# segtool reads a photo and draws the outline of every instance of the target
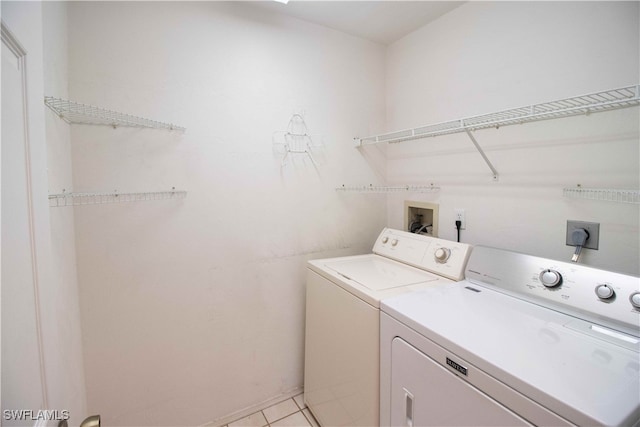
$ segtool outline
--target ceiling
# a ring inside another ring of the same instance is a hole
[[[310,22],[328,27],[386,45],[390,44],[461,5],[463,1],[397,1],[393,0],[383,1],[353,1],[327,0],[323,1],[301,0],[292,0],[287,4],[283,4],[276,1],[267,0],[248,2],[256,7],[273,12],[281,13]]]

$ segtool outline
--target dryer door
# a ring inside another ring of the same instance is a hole
[[[531,426],[526,421],[441,365],[397,336],[392,342],[391,405],[391,426],[460,426],[464,425],[489,426]],[[458,369],[465,369],[460,364]]]

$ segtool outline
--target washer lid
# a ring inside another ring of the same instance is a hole
[[[434,281],[438,280],[438,277],[423,271],[408,266],[402,265],[382,257],[375,256],[375,257],[327,262],[325,266],[350,280],[356,281],[361,285],[372,290],[382,290],[422,283]]]

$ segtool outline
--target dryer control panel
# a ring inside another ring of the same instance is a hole
[[[377,254],[442,276],[454,280],[462,280],[464,276],[464,270],[471,251],[471,245],[402,231],[388,228],[384,228],[373,246],[373,252]]]
[[[576,317],[619,330],[640,338],[640,278],[598,269],[580,264],[563,262],[494,248],[478,246],[467,264],[466,279],[472,282],[491,287],[504,293],[541,305],[574,315]]]

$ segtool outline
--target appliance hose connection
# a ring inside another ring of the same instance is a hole
[[[589,238],[589,233],[584,228],[580,228],[572,231],[572,242],[577,246],[571,260],[573,262],[578,262],[579,257],[583,246]]]

